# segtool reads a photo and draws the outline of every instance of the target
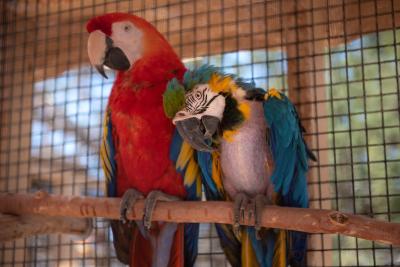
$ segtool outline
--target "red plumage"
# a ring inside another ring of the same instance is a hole
[[[111,113],[112,133],[115,149],[117,196],[121,197],[127,189],[134,188],[146,196],[150,191],[159,190],[167,194],[184,198],[186,194],[182,178],[175,168],[175,164],[170,159],[169,153],[174,127],[171,121],[165,116],[162,103],[162,95],[165,91],[167,82],[175,77],[181,79],[185,71],[185,67],[166,40],[150,23],[134,15],[119,13],[113,13],[93,18],[87,25],[88,32],[99,30],[108,36],[112,36],[112,23],[119,21],[130,21],[143,33],[141,40],[143,48],[140,57],[129,70],[118,72],[111,93],[108,104],[108,109]],[[143,237],[138,228],[133,230],[130,248],[130,266],[151,266],[151,257],[153,253],[150,241]],[[183,266],[183,226],[179,226],[174,235],[174,240],[170,254],[169,266]],[[161,229],[162,224],[156,224],[151,231],[151,235],[157,235],[157,229]]]
[[[112,23],[120,21],[130,21],[143,32],[142,42],[144,49],[143,54],[128,71],[118,73],[109,100],[108,107],[111,112],[111,120],[113,124],[113,135],[116,142],[117,182],[117,195],[121,196],[127,189],[134,188],[146,195],[150,190],[160,190],[168,194],[184,197],[185,192],[182,180],[176,171],[174,165],[169,158],[169,150],[174,127],[172,123],[164,114],[162,102],[162,95],[165,91],[167,82],[174,77],[180,79],[185,71],[185,67],[163,36],[149,23],[140,17],[123,13],[112,13],[90,19],[87,25],[88,33],[98,29],[111,36]]]
[[[111,111],[111,119],[115,130],[113,134],[118,142],[116,146],[116,159],[118,167],[117,180],[117,193],[120,197],[127,189],[134,188],[146,195],[150,190],[160,190],[168,194],[184,197],[185,193],[182,179],[176,171],[173,163],[169,158],[169,151],[174,127],[170,120],[165,116],[162,103],[162,95],[165,90],[167,81],[174,77],[181,77],[185,69],[175,54],[170,53],[142,59],[135,63],[132,71],[118,73],[108,104]]]

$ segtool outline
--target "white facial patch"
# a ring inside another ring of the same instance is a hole
[[[134,26],[134,24],[128,21],[119,21],[121,22],[116,22],[112,24],[112,33],[111,38],[113,41],[113,46],[118,47],[122,50],[128,59],[132,67],[133,63],[140,58],[143,50],[142,41],[143,34],[141,30]]]
[[[201,84],[194,87],[190,92],[186,93],[185,98],[185,106],[182,110],[177,112],[173,120],[174,125],[178,121],[190,118],[196,117],[194,118],[200,119],[206,115],[215,117],[221,120],[223,116],[223,114],[225,107],[225,97],[217,93],[213,92],[210,88],[208,84]]]

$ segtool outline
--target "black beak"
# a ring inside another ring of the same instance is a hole
[[[113,42],[111,38],[107,36],[106,39],[106,47],[107,47],[103,64],[95,66],[98,71],[104,78],[108,78],[105,73],[104,69],[104,65],[112,69],[122,71],[128,70],[130,67],[130,63],[127,57],[121,49],[113,46]]]
[[[188,142],[193,148],[199,151],[211,152],[215,149],[211,145],[214,134],[217,133],[219,127],[220,121],[218,118],[211,116],[205,115],[200,120],[194,117],[179,121],[176,122],[176,126],[178,131],[182,138]]]
[[[106,53],[105,62],[104,60],[104,65],[108,66],[109,68],[122,71],[127,70],[130,68],[130,64],[128,59],[121,49],[117,47],[111,47]]]
[[[104,70],[104,65],[97,65],[95,66],[97,70],[104,78],[108,79],[108,78]]]

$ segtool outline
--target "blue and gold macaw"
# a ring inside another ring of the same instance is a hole
[[[234,200],[234,225],[216,225],[221,244],[232,266],[281,266],[306,266],[306,247],[307,237],[305,233],[284,230],[262,229],[260,225],[262,208],[267,204],[306,208],[309,204],[308,200],[306,174],[308,167],[308,158],[315,160],[314,156],[304,143],[303,130],[294,106],[285,95],[274,89],[262,90],[231,75],[224,74],[214,67],[205,65],[196,70],[185,72],[182,84],[175,79],[170,82],[164,96],[164,110],[176,125],[181,136],[197,150],[197,159],[201,167],[207,200]],[[246,211],[255,218],[255,227],[240,227]]]

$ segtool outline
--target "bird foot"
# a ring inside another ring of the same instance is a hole
[[[238,235],[240,230],[240,225],[244,223],[245,215],[245,211],[247,210],[249,219],[254,216],[255,220],[255,224],[256,236],[257,239],[261,239],[259,233],[261,229],[261,222],[262,212],[265,205],[269,202],[267,197],[262,194],[258,194],[253,198],[249,198],[246,194],[242,193],[238,193],[234,198],[234,216],[233,229],[235,234]]]
[[[265,195],[261,194],[257,194],[254,198],[250,200],[249,211],[249,220],[253,215],[255,219],[255,227],[256,239],[259,240],[261,239],[260,232],[262,227],[261,226],[262,212],[265,205],[268,204],[269,200],[268,199]]]
[[[120,206],[120,219],[124,224],[128,222],[128,220],[127,216],[128,212],[131,212],[134,205],[138,199],[143,199],[144,197],[140,192],[134,189],[129,189],[123,194]]]
[[[243,224],[245,216],[245,211],[249,200],[246,194],[242,193],[239,193],[235,195],[234,200],[234,206],[233,210],[234,214],[233,228],[235,235],[238,235],[240,231],[240,225]]]
[[[177,201],[181,199],[175,196],[169,195],[157,190],[154,191],[151,191],[148,195],[145,201],[144,214],[143,219],[143,223],[146,230],[148,231],[151,229],[152,219],[153,212],[157,201]]]

